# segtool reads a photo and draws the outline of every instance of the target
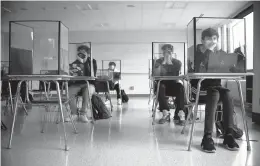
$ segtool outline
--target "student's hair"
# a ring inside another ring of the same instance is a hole
[[[217,38],[219,38],[219,34],[218,33],[215,29],[211,28],[206,28],[208,29],[203,30],[201,37],[202,40],[204,40],[206,36],[207,37],[217,36]]]
[[[109,62],[109,66],[113,66],[111,65],[116,66],[116,63],[114,62]]]
[[[173,53],[173,46],[170,44],[167,44],[163,45],[161,49],[163,50],[170,49]]]
[[[89,47],[85,45],[82,45],[78,47],[77,50],[77,51],[84,50],[85,52],[90,53],[90,48]]]

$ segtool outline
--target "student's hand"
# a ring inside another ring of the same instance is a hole
[[[161,64],[172,64],[172,58],[170,56],[166,56],[164,59],[163,63]]]
[[[209,45],[208,48],[209,50],[213,51],[217,48],[217,44],[215,43],[213,43]]]

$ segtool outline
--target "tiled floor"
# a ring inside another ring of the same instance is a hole
[[[252,152],[247,152],[245,137],[238,141],[241,147],[239,152],[231,152],[221,147],[222,139],[214,139],[217,144],[217,152],[214,154],[208,154],[201,151],[200,146],[203,130],[203,123],[196,123],[194,139],[191,152],[187,151],[188,133],[180,135],[181,126],[175,126],[173,122],[162,125],[157,124],[153,127],[151,124],[151,114],[146,98],[131,98],[128,104],[119,109],[116,105],[111,120],[104,120],[96,121],[95,125],[77,123],[79,134],[74,134],[71,125],[67,124],[68,141],[70,149],[68,152],[63,151],[64,146],[62,126],[54,123],[48,123],[47,129],[45,133],[41,133],[40,116],[44,109],[35,107],[29,112],[29,116],[25,117],[21,115],[18,117],[13,140],[12,149],[6,149],[8,137],[8,132],[2,131],[1,165],[4,166],[166,166],[170,165],[179,166],[243,166],[259,166],[260,164],[258,153],[260,153],[260,145],[258,141],[260,137],[260,127],[254,124],[248,123],[250,130],[250,140],[258,140],[251,142],[252,148]],[[8,117],[1,117],[5,122],[8,121]],[[240,115],[237,122],[241,122]],[[239,124],[240,128],[243,125]]]

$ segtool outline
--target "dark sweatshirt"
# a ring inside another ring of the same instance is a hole
[[[199,44],[201,45],[197,45],[197,47],[194,59],[194,65],[195,73],[207,73],[208,68],[209,56],[209,55],[214,54],[221,54],[226,53],[222,50],[219,50],[215,51],[207,50],[203,53],[200,48],[203,45]],[[221,86],[221,79],[207,79],[203,81],[201,87],[203,89],[207,89],[208,87]],[[197,83],[199,80],[197,79],[195,79],[191,81],[192,86],[193,86],[197,87]]]

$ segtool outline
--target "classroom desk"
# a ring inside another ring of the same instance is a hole
[[[12,125],[9,140],[8,146],[9,150],[11,148],[12,138],[13,138],[14,126],[16,119],[17,112],[18,100],[20,98],[20,94],[21,84],[26,81],[26,89],[27,87],[26,93],[27,91],[26,97],[27,101],[33,105],[40,105],[57,104],[59,105],[61,114],[63,130],[64,131],[65,151],[69,150],[67,143],[67,139],[66,128],[64,124],[64,116],[62,106],[62,104],[66,104],[67,103],[65,102],[69,100],[68,95],[68,81],[71,80],[75,80],[73,81],[80,80],[85,80],[87,84],[87,89],[89,89],[89,81],[91,80],[95,80],[95,78],[93,77],[78,76],[58,75],[8,75],[5,79],[9,81],[13,81],[15,80],[19,81],[16,92],[16,99],[14,105],[14,111]],[[58,97],[58,101],[49,101],[48,99],[45,101],[36,101],[30,102],[28,95],[28,81],[44,81],[53,82],[56,84],[56,88]],[[64,81],[66,84],[66,100],[62,100],[59,83],[59,81]],[[74,123],[72,120],[72,124],[75,131],[76,134],[78,132],[77,131]],[[91,105],[91,100],[90,103]]]

